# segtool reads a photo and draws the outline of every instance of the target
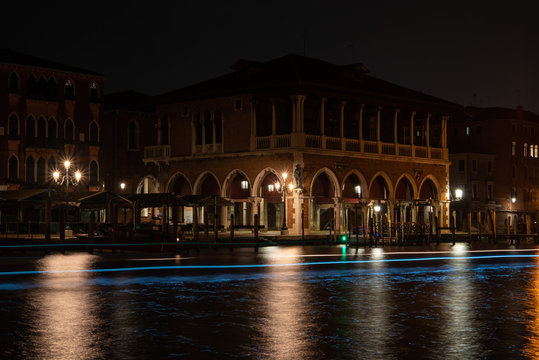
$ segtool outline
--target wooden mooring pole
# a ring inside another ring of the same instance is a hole
[[[254,231],[255,243],[254,252],[257,253],[258,253],[259,247],[259,216],[260,215],[256,214],[254,216]]]

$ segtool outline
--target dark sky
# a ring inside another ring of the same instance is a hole
[[[369,68],[373,76],[465,105],[514,107],[520,103],[525,108],[539,113],[539,5],[534,1],[345,1],[222,1],[162,1],[131,2],[109,1],[106,5],[100,2],[52,1],[34,2],[12,1],[7,9],[3,3],[3,15],[0,24],[3,40],[0,46],[103,73],[107,76],[106,92],[130,89],[154,95],[172,90],[228,72],[230,66],[239,58],[264,61],[290,53],[304,54],[338,64],[361,62]]]

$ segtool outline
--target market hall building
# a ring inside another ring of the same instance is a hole
[[[372,77],[363,64],[340,66],[319,60],[295,55],[289,55],[263,63],[243,60],[236,61],[231,73],[162,95],[157,98],[154,134],[137,132],[126,137],[155,137],[155,144],[143,148],[146,175],[141,178],[115,176],[108,185],[116,190],[122,182],[131,190],[139,193],[166,192],[178,195],[215,195],[232,200],[235,205],[203,208],[197,213],[199,221],[217,222],[226,228],[230,225],[230,215],[235,214],[235,225],[250,227],[257,214],[262,228],[272,230],[286,229],[289,234],[309,233],[331,228],[340,233],[375,218],[386,227],[399,223],[426,223],[436,218],[442,226],[449,226],[449,167],[446,132],[448,120],[461,106]],[[180,219],[187,223],[192,221],[192,209],[186,208],[180,212]],[[137,131],[141,124],[135,124],[127,131]]]

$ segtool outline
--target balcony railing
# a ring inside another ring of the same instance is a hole
[[[144,147],[144,162],[158,162],[160,161],[168,163],[170,156],[170,145],[158,145],[156,146],[148,146]]]
[[[415,149],[415,157],[427,158],[428,156],[428,148],[426,147],[421,147],[417,146]]]
[[[317,135],[306,135],[305,141],[306,141],[305,145],[306,147],[317,148],[321,148],[321,137]]]
[[[277,148],[283,148],[290,147],[291,142],[290,135],[279,135],[274,137],[274,147]]]
[[[374,141],[364,141],[364,152],[371,153],[378,153],[378,142]]]
[[[341,148],[341,138],[337,137],[326,137],[326,147],[327,149],[340,150]]]
[[[374,154],[393,156],[443,160],[447,155],[447,151],[441,148],[430,147],[405,144],[400,144],[392,142],[386,142],[367,140],[363,140],[315,135],[307,134],[295,136],[294,134],[286,134],[284,135],[276,135],[255,137],[254,145],[256,150],[277,149],[288,148],[292,146],[304,146],[309,148],[333,150],[350,152]]]

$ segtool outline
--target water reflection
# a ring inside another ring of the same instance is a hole
[[[33,326],[31,343],[35,344],[34,352],[35,358],[58,359],[102,359],[103,340],[96,337],[99,319],[96,313],[96,308],[99,304],[92,298],[91,287],[86,283],[91,274],[83,272],[76,272],[66,274],[44,273],[36,280],[42,284],[33,292],[29,299],[35,312],[26,315],[32,318],[30,322]],[[87,269],[91,267],[95,257],[87,254],[75,254],[67,256],[59,255],[46,256],[38,263],[38,270],[58,270]]]
[[[529,354],[534,358],[539,358],[539,270],[535,270],[531,275],[531,280],[530,285],[528,291],[531,301],[529,303],[530,307],[528,311],[529,312],[528,316],[533,319],[533,320],[528,323],[528,329],[530,333],[528,340],[528,343],[525,348],[525,352]],[[535,257],[536,269],[539,268],[539,259]]]
[[[267,268],[268,274],[266,285],[261,287],[260,302],[262,309],[262,318],[258,325],[260,336],[258,340],[263,346],[263,358],[286,359],[297,359],[312,358],[307,340],[308,329],[311,325],[310,320],[306,315],[305,303],[306,299],[305,283],[301,279],[301,273],[304,269],[300,267],[291,266],[286,268],[274,267]],[[288,248],[274,248],[265,257],[268,262],[274,264],[283,264],[298,261],[301,249],[296,247]]]
[[[470,260],[465,258],[451,260],[450,264],[454,269],[450,276],[442,279],[440,298],[441,322],[446,325],[441,327],[439,335],[442,353],[449,358],[454,358],[467,357],[471,354],[480,354],[480,342],[476,337],[477,333],[474,329],[478,326],[474,322],[474,302],[476,289],[473,280],[473,275]],[[458,244],[453,247],[452,252],[455,256],[464,256],[467,252],[467,246],[463,244]]]

